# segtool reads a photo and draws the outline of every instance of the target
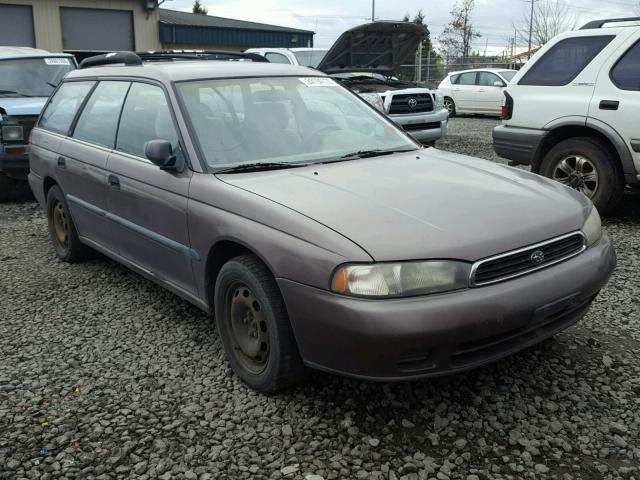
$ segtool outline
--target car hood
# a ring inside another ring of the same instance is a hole
[[[4,112],[5,114],[10,116],[15,115],[39,115],[45,104],[48,99],[47,97],[22,97],[18,98],[8,97],[0,97],[0,112]]]
[[[453,258],[472,261],[528,245],[580,229],[591,209],[590,201],[577,192],[537,175],[525,171],[478,159],[430,149],[413,152],[346,162],[274,171],[218,175],[223,181],[288,207],[338,232],[360,246],[376,261],[437,258]]]
[[[415,52],[421,42],[429,32],[425,27],[411,22],[402,22],[380,21],[357,26],[343,33],[332,46],[319,64],[317,69],[328,74],[332,74],[344,72],[375,72],[390,77],[406,59]]]

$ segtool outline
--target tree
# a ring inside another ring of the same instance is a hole
[[[198,14],[202,14],[206,15],[208,14],[208,10],[207,8],[202,6],[199,0],[195,0],[193,5],[192,12]]]
[[[529,29],[531,24],[532,49],[536,47],[541,47],[558,34],[574,29],[577,25],[577,16],[571,14],[570,5],[556,0],[537,0],[534,5],[533,16],[533,22],[531,22],[531,14],[528,8],[524,14],[520,23],[516,28],[518,40],[518,45],[523,47],[528,48]]]
[[[472,23],[471,18],[473,12],[475,0],[459,0],[450,13],[451,19],[439,37],[441,55],[449,62],[454,61],[459,58],[468,57],[474,39],[481,37],[481,35],[475,28]]]
[[[426,34],[422,42],[422,53],[423,59],[430,57],[434,59],[437,55],[433,48],[428,27],[425,21],[425,16],[421,9],[413,16],[413,20],[408,12],[404,16],[402,20],[404,22],[412,22],[424,26],[426,30]],[[407,59],[407,63],[413,63],[414,59],[412,54],[411,58]]]

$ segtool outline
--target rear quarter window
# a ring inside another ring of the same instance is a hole
[[[38,125],[40,128],[67,135],[78,110],[86,97],[93,87],[96,82],[90,81],[85,82],[69,82],[63,83],[54,95],[45,110],[42,114]]]
[[[640,91],[640,40],[626,52],[618,61],[611,71],[610,77],[615,86],[623,90]]]
[[[562,40],[549,49],[528,71],[519,82],[519,85],[548,86],[565,86],[575,79],[582,70],[610,43],[614,36],[593,36],[591,37],[575,37]]]

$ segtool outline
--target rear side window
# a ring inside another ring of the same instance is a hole
[[[613,83],[619,88],[623,90],[627,90],[640,91],[640,42],[638,42],[620,58],[612,70],[610,76]]]
[[[452,75],[450,79],[450,83],[453,84],[457,84],[458,81],[460,76],[460,75],[455,74],[457,75]]]
[[[145,158],[145,143],[155,139],[168,140],[175,150],[178,142],[178,138],[169,107],[164,92],[160,87],[147,84],[133,82],[123,108],[118,132],[116,150],[140,157]]]
[[[580,72],[591,62],[614,37],[610,36],[595,36],[593,37],[578,37],[562,40],[555,45],[535,63],[520,81],[518,85],[551,86],[561,86],[566,85],[575,79]]]
[[[62,84],[53,97],[40,119],[38,126],[48,130],[63,134],[67,134],[79,108],[87,95],[96,82],[67,82]]]
[[[125,97],[130,84],[126,82],[112,81],[102,81],[95,89],[88,101],[80,116],[73,135],[74,138],[110,148],[114,148],[117,127],[120,114]]]
[[[470,72],[462,74],[461,74],[458,80],[457,84],[462,85],[475,85],[476,79],[476,72]]]

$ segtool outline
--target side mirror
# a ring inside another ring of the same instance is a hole
[[[497,80],[495,81],[494,81],[493,85],[497,87],[503,87],[507,86],[501,81]]]
[[[169,171],[182,172],[184,169],[184,159],[180,156],[174,154],[170,141],[160,139],[156,139],[147,142],[145,145],[145,154],[148,159],[162,170]]]

